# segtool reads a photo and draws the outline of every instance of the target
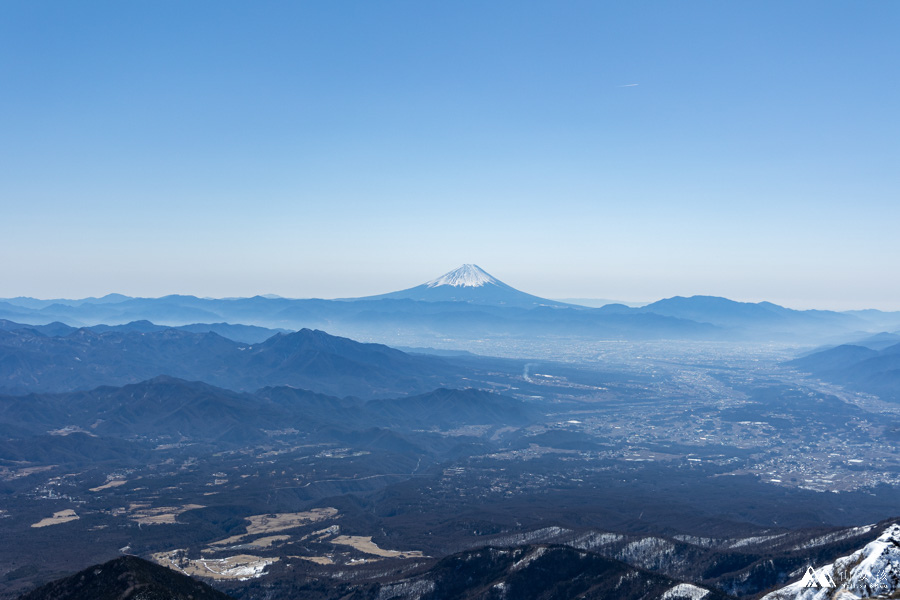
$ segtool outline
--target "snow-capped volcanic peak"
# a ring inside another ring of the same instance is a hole
[[[424,284],[430,288],[441,286],[466,287],[481,287],[487,284],[498,285],[500,282],[476,265],[474,264],[465,264],[460,267]]]
[[[546,307],[561,308],[575,308],[569,305],[542,298],[520,291],[493,277],[475,264],[464,264],[458,268],[432,280],[408,289],[364,298],[356,300],[411,300],[421,302],[461,303],[526,308]]]
[[[838,559],[833,563],[817,569],[809,568],[803,579],[765,596],[762,600],[847,600],[866,598],[896,598],[900,588],[900,524],[893,524],[877,539],[851,555]]]

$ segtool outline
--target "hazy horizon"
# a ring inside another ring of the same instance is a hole
[[[193,293],[189,291],[178,291],[149,294],[132,294],[117,290],[79,295],[55,295],[41,296],[22,294],[0,296],[0,299],[13,299],[17,297],[28,297],[41,300],[80,300],[88,298],[101,298],[107,295],[116,294],[138,298],[157,298],[173,295],[195,296],[199,298],[217,299],[244,298],[259,296],[275,296],[287,299],[324,299],[335,300],[359,298],[397,291],[420,285],[444,273],[434,274],[414,283],[399,283],[397,287],[390,289],[375,289],[370,292],[340,295],[327,295],[313,293],[301,296],[293,296],[267,291],[252,292],[243,294],[231,294],[216,296]],[[900,308],[885,308],[878,306],[861,304],[844,306],[808,305],[786,302],[779,302],[769,298],[737,298],[714,293],[691,293],[673,294],[647,299],[638,299],[610,296],[593,298],[588,296],[558,295],[547,295],[536,293],[530,289],[511,284],[501,276],[487,270],[493,276],[521,291],[552,300],[577,303],[576,301],[604,300],[610,303],[619,302],[628,304],[645,305],[660,300],[677,296],[687,297],[694,296],[710,296],[723,297],[739,302],[772,302],[779,305],[797,310],[834,310],[838,311],[872,309],[887,311],[900,310]]]
[[[0,129],[0,194],[5,202],[0,227],[0,297],[77,298],[111,293],[153,297],[174,293],[210,296],[356,297],[409,288],[471,261],[515,288],[546,298],[605,298],[647,302],[672,296],[715,295],[742,301],[769,301],[794,308],[900,310],[900,255],[894,249],[900,213],[900,90],[892,74],[900,57],[900,3],[809,2],[605,4],[516,2],[433,4],[413,3],[34,3],[15,1],[0,5]]]

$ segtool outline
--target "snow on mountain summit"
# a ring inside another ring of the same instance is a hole
[[[433,280],[426,282],[425,286],[429,288],[441,286],[466,287],[481,287],[487,284],[500,284],[497,280],[475,264],[465,264],[460,267],[445,274]]]
[[[571,305],[538,297],[518,290],[492,276],[475,264],[465,264],[433,280],[414,287],[385,294],[354,299],[363,300],[403,299],[424,302],[459,303],[511,307],[526,308],[548,307],[557,308],[577,308]]]

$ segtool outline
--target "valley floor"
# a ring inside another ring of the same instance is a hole
[[[245,444],[183,438],[133,438],[127,450],[92,454],[90,434],[71,426],[50,433],[69,444],[67,453],[0,461],[0,565],[0,597],[11,599],[34,585],[125,553],[140,555],[193,576],[203,577],[239,598],[278,598],[305,580],[311,599],[370,586],[389,586],[434,567],[442,557],[479,548],[549,544],[593,552],[663,576],[748,598],[787,581],[805,561],[845,549],[871,532],[864,527],[896,515],[900,500],[900,455],[897,450],[900,415],[897,406],[813,380],[782,365],[794,348],[765,346],[584,343],[549,350],[506,346],[507,353],[542,356],[513,367],[486,369],[473,384],[520,400],[540,415],[520,426],[494,421],[447,425],[435,421],[348,431],[291,424]],[[499,353],[501,343],[484,343],[485,349]],[[778,569],[760,566],[774,556]]]

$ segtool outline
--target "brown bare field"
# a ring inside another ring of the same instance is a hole
[[[246,538],[256,535],[279,532],[298,527],[336,516],[338,512],[336,508],[326,507],[298,513],[278,513],[254,515],[245,518],[249,523],[246,528],[246,533],[233,536],[211,543],[210,546],[226,546],[240,543]]]
[[[55,465],[48,465],[50,466],[31,467],[27,467],[16,469],[12,469],[5,467],[0,467],[0,479],[7,480],[11,480],[28,476],[33,474],[51,470],[57,466]]]
[[[221,540],[215,541],[210,543],[210,547],[219,546],[227,546],[240,543],[243,538],[247,536],[247,534],[241,534],[233,536]]]
[[[80,518],[72,509],[68,509],[56,512],[50,517],[45,518],[38,522],[31,525],[32,528],[37,528],[55,525],[76,520]]]
[[[278,561],[279,557],[262,557],[243,554],[214,559],[210,558],[191,559],[187,558],[185,550],[180,549],[172,551],[153,554],[151,558],[159,564],[191,576],[209,578],[219,580],[246,580],[261,576],[268,565]]]
[[[112,480],[105,484],[94,488],[90,488],[89,491],[93,492],[97,492],[108,489],[120,486],[125,484],[128,480]]]
[[[255,548],[268,548],[279,542],[290,540],[292,536],[286,535],[277,535],[275,536],[270,536],[256,539],[246,544]]]
[[[312,562],[317,564],[324,565],[329,565],[334,564],[334,561],[330,558],[326,556],[296,556],[292,555],[287,558],[301,559]]]
[[[386,550],[381,548],[374,543],[371,536],[351,536],[341,535],[330,541],[332,544],[347,545],[367,554],[383,557],[398,558],[420,558],[425,556],[419,551],[404,551]]]
[[[257,515],[246,517],[250,524],[247,528],[247,535],[276,532],[290,529],[336,516],[338,512],[336,508],[327,507],[314,509],[304,512]]]
[[[189,510],[204,508],[204,505],[188,504],[179,507],[163,506],[165,507],[146,508],[146,504],[132,504],[129,508],[129,518],[138,523],[151,525],[158,524],[175,524],[177,516]]]

